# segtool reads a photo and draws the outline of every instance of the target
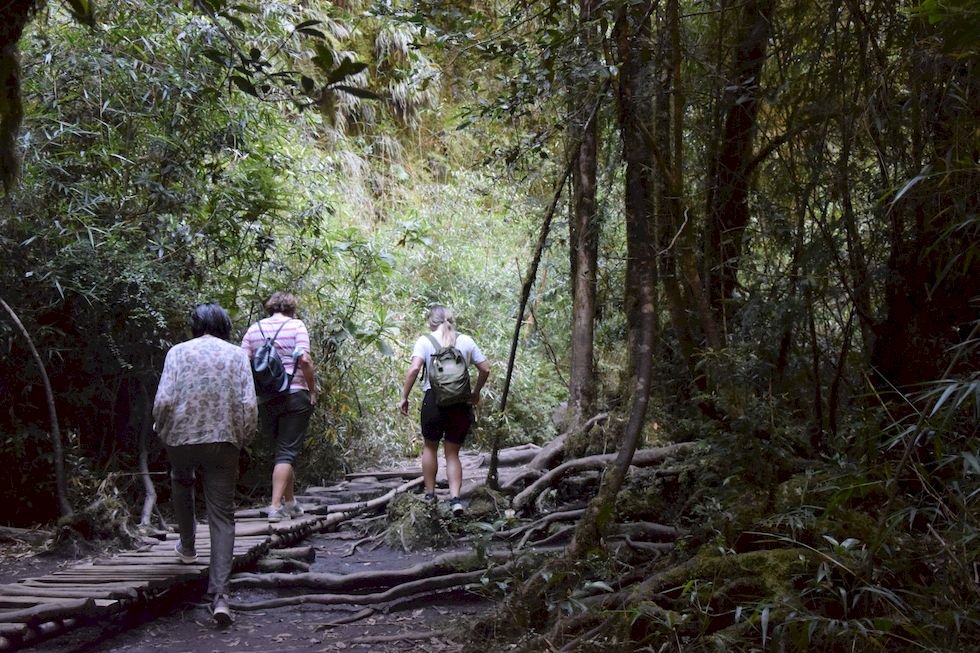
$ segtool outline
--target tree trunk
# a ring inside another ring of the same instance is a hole
[[[980,167],[976,163],[976,109],[980,96],[980,75],[975,58],[960,59],[932,50],[925,35],[913,34],[920,39],[907,57],[909,86],[894,89],[908,108],[892,119],[901,120],[911,113],[910,135],[913,148],[904,162],[905,184],[887,209],[891,222],[890,247],[884,291],[884,312],[874,329],[875,341],[871,357],[876,380],[884,391],[894,387],[905,390],[943,376],[953,348],[963,344],[978,314],[975,300],[980,272],[980,258],[977,216],[980,206]],[[973,348],[971,354],[961,357],[953,375],[969,374],[980,366],[980,348]]]
[[[569,559],[581,558],[588,550],[597,546],[609,525],[613,522],[615,502],[640,441],[645,422],[648,402],[653,376],[653,359],[652,355],[656,318],[656,308],[653,302],[654,293],[652,281],[647,281],[641,288],[641,339],[639,347],[637,374],[632,406],[621,446],[616,459],[607,469],[597,495],[589,504],[584,515],[576,528],[575,534],[566,554]]]
[[[44,4],[35,0],[9,0],[0,9],[0,182],[3,186],[5,193],[9,194],[19,173],[20,161],[16,141],[23,115],[20,82],[21,75],[17,45],[23,31],[39,4]]]
[[[621,7],[617,17],[615,34],[620,66],[618,92],[618,116],[625,167],[624,190],[624,206],[627,254],[624,296],[624,308],[626,317],[628,362],[623,378],[625,388],[633,388],[638,364],[636,345],[641,341],[641,306],[639,289],[646,278],[652,278],[656,284],[657,273],[650,250],[654,232],[655,188],[664,175],[656,175],[656,160],[653,153],[653,135],[663,132],[658,117],[667,112],[655,110],[652,117],[648,107],[654,106],[653,52],[649,2]]]
[[[569,381],[569,425],[573,425],[592,412],[594,405],[594,324],[596,312],[596,285],[599,233],[596,194],[598,137],[597,120],[587,118],[596,91],[590,82],[590,77],[576,70],[569,86],[570,119],[569,124],[569,141],[572,147],[577,147],[572,177],[572,200],[570,208],[569,237],[572,295],[571,355]],[[596,27],[592,20],[593,0],[580,0],[579,44],[576,53],[585,63],[583,70],[590,70],[596,56],[595,37],[593,33]]]
[[[707,294],[712,309],[724,316],[726,304],[733,298],[743,246],[743,233],[749,221],[748,193],[750,188],[749,170],[761,92],[760,81],[767,54],[774,0],[749,0],[742,7],[736,42],[736,49],[729,79],[723,82],[726,88],[723,103],[724,119],[715,157],[709,163],[706,198],[707,204],[708,227],[705,243],[705,263]]]
[[[70,503],[67,498],[67,485],[62,441],[53,392],[44,364],[28,332],[16,314],[4,300],[0,297],[0,304],[6,311],[27,342],[30,351],[39,369],[45,391],[49,413],[53,454],[53,459],[57,497],[60,513],[63,518],[70,517],[74,514]]]

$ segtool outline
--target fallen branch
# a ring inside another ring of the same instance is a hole
[[[544,539],[533,542],[531,546],[548,546],[564,538],[575,530],[575,524],[572,524],[561,527],[554,533]],[[518,549],[522,549],[529,538],[530,533],[525,536],[517,546]]]
[[[501,484],[501,490],[515,490],[519,485],[532,479],[538,479],[548,470],[554,467],[556,462],[561,458],[564,453],[567,440],[574,434],[586,432],[601,421],[608,419],[610,413],[600,413],[576,428],[568,431],[554,438],[537,452],[535,456],[519,471]]]
[[[298,560],[311,563],[315,560],[316,553],[312,546],[297,547],[276,549],[270,550],[267,555],[274,558]]]
[[[449,572],[470,571],[485,568],[487,560],[470,551],[443,554],[429,561],[420,563],[403,569],[370,571],[347,574],[316,573],[298,574],[240,574],[231,579],[231,588],[275,588],[284,586],[309,588],[327,592],[345,592],[372,589],[388,588],[407,582],[417,581]],[[502,560],[511,557],[509,554],[499,553],[489,555],[489,560]]]
[[[584,512],[584,508],[549,513],[537,520],[511,529],[496,532],[493,537],[507,539],[530,530],[539,530],[540,528],[556,521],[562,521],[576,519],[580,517]]]
[[[488,570],[482,569],[473,572],[455,573],[413,581],[394,586],[382,592],[366,594],[309,594],[248,603],[233,602],[231,607],[236,610],[245,611],[260,610],[306,604],[333,605],[343,604],[362,605],[374,605],[409,596],[431,593],[458,587],[477,582],[487,573],[493,578],[500,577],[509,564]]]
[[[541,519],[541,526],[536,526],[528,530],[517,544],[517,549],[523,549],[528,540],[536,533],[543,528],[556,521],[563,521],[577,519],[586,513],[584,508],[581,510],[570,510],[564,513],[551,513],[559,516],[554,519],[547,520]]]
[[[289,559],[275,559],[265,558],[260,560],[255,564],[258,571],[262,573],[284,573],[297,572],[304,573],[309,572],[310,564],[299,560]]]
[[[513,501],[514,510],[521,511],[539,494],[546,488],[555,484],[566,474],[579,471],[601,469],[616,460],[618,453],[588,456],[572,460],[562,464],[548,472],[517,495]],[[632,459],[631,466],[644,466],[653,464],[676,452],[689,450],[693,445],[689,443],[681,443],[666,447],[647,449],[636,451]]]
[[[428,639],[438,637],[444,637],[445,633],[438,631],[412,631],[390,635],[363,636],[352,638],[346,640],[347,644],[381,643],[396,642],[411,640]]]
[[[366,608],[347,616],[339,618],[331,622],[320,624],[315,627],[315,630],[324,630],[342,625],[345,625],[359,621],[372,615],[376,612],[375,608]]]
[[[674,540],[686,533],[684,530],[673,527],[651,522],[627,522],[615,524],[611,528],[611,533],[631,538],[667,540]]]
[[[362,538],[353,543],[347,551],[340,556],[343,557],[348,557],[354,554],[360,545],[370,542],[376,542],[384,537],[384,533],[380,533]]]
[[[355,515],[372,510],[386,504],[396,495],[407,491],[423,484],[424,480],[422,476],[418,477],[395,488],[380,496],[370,500],[345,504],[339,504],[328,507],[329,518],[339,514],[345,515],[345,520]]]

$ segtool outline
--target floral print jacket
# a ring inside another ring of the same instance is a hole
[[[237,346],[208,334],[174,346],[168,351],[153,407],[156,432],[166,446],[178,446],[229,441],[240,448],[254,436],[256,430],[257,414],[256,398],[248,356]]]

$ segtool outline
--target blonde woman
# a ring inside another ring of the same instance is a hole
[[[443,305],[433,305],[429,311],[427,321],[430,334],[419,337],[415,344],[409,368],[404,381],[398,408],[403,415],[408,415],[409,395],[423,366],[429,367],[431,357],[436,353],[435,340],[443,347],[455,347],[463,356],[468,366],[476,366],[478,374],[469,402],[445,406],[437,405],[430,383],[430,374],[423,374],[422,388],[424,393],[420,418],[424,447],[421,460],[426,500],[435,501],[435,484],[438,465],[437,455],[440,441],[445,440],[444,452],[449,488],[449,502],[453,514],[460,515],[464,510],[460,497],[462,481],[462,469],[459,457],[459,451],[473,423],[473,407],[479,403],[481,391],[489,376],[490,369],[487,360],[471,337],[457,333],[452,311]]]

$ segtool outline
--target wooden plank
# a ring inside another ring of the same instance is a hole
[[[349,473],[344,475],[346,480],[363,480],[372,478],[377,480],[400,479],[412,479],[420,475],[420,469],[407,469],[405,470],[372,471]],[[321,493],[326,488],[309,488],[305,493],[313,495]]]
[[[0,596],[19,596],[65,598],[95,598],[132,600],[138,597],[137,589],[130,587],[117,588],[113,587],[90,587],[74,588],[54,585],[38,587],[19,585],[15,587],[5,587],[0,590]]]
[[[43,589],[58,588],[60,585],[67,589],[73,588],[80,589],[87,589],[91,588],[98,589],[118,589],[125,590],[130,589],[137,590],[150,588],[152,581],[122,582],[114,582],[110,581],[94,583],[80,583],[76,580],[68,579],[53,582],[42,577],[38,579],[28,579],[22,582],[23,586]]]
[[[21,637],[27,634],[30,629],[27,624],[21,623],[0,623],[0,635],[7,636]]]
[[[174,569],[207,567],[208,563],[206,558],[199,558],[198,562],[188,564],[179,562],[172,557],[150,556],[137,558],[119,557],[107,559],[98,559],[92,562],[97,566],[136,566],[151,565],[159,568]]]
[[[0,596],[0,608],[15,608],[28,607],[34,605],[59,603],[69,599],[65,597],[14,596]],[[121,605],[120,601],[115,599],[99,599],[93,599],[97,608],[109,608]]]
[[[0,610],[0,622],[9,623],[16,623],[35,624],[47,621],[57,621],[66,617],[74,617],[93,614],[96,610],[94,600],[90,598],[83,599],[71,599],[52,604],[45,604],[14,610]]]

